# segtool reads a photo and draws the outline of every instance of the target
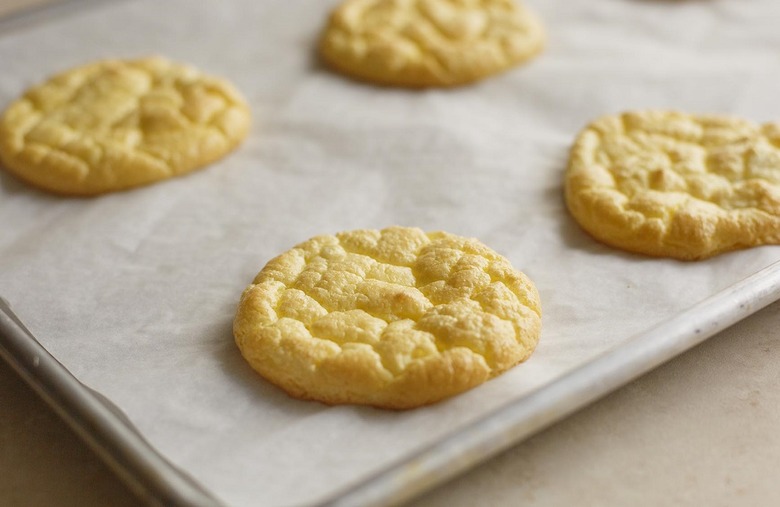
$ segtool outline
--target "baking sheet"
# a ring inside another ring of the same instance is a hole
[[[91,199],[66,199],[41,193],[0,172],[0,288],[44,346],[78,378],[113,401],[156,449],[229,505],[295,505],[322,500],[545,385],[673,315],[780,258],[778,247],[763,247],[693,264],[626,255],[595,243],[568,218],[560,195],[568,145],[580,127],[600,114],[645,107],[671,107],[692,111],[733,113],[761,122],[780,117],[774,90],[780,72],[778,20],[780,6],[771,1],[669,1],[612,0],[527,2],[544,18],[550,36],[547,51],[531,64],[466,89],[416,92],[370,87],[335,76],[319,65],[313,52],[316,36],[334,2],[231,1],[212,4],[175,1],[126,0],[93,7],[0,33],[0,100],[5,103],[51,73],[101,57],[162,54],[229,78],[248,98],[256,121],[251,135],[236,153],[202,172],[139,190]],[[292,400],[262,381],[246,366],[232,343],[230,324],[240,291],[269,258],[314,234],[396,224],[475,236],[503,254],[537,283],[545,309],[542,342],[530,361],[479,388],[433,407],[398,413],[358,407],[330,407]]]

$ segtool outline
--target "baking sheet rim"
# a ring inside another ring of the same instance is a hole
[[[780,260],[643,332],[634,335],[626,341],[543,386],[481,418],[346,490],[316,505],[326,507],[394,505],[410,499],[462,473],[592,403],[780,299]]]

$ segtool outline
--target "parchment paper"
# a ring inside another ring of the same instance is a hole
[[[685,308],[780,258],[780,248],[766,247],[728,254],[704,262],[686,263],[624,254],[594,242],[567,216],[560,192],[569,143],[584,124],[602,114],[642,107],[737,114],[759,122],[780,118],[777,85],[780,80],[780,2],[773,0],[527,0],[549,28],[547,51],[528,65],[467,88],[418,92],[372,87],[331,74],[318,63],[313,50],[318,32],[335,1],[244,1],[214,2],[127,0],[77,10],[56,19],[24,25],[0,34],[0,101],[5,104],[52,73],[102,57],[162,54],[232,80],[248,99],[254,114],[254,130],[237,152],[201,172],[138,190],[84,200],[50,196],[0,172],[0,292],[50,351],[80,379],[115,402],[159,451],[230,505],[296,505],[319,500],[542,385]],[[506,256],[536,282],[543,300],[544,326],[540,346],[530,361],[470,392],[431,407],[404,413],[294,401],[250,371],[232,342],[231,321],[241,291],[268,259],[313,235],[357,228],[381,228],[395,223],[477,237]]]

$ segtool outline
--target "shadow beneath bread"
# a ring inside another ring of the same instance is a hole
[[[258,373],[254,371],[242,355],[234,340],[232,328],[232,317],[220,326],[221,345],[216,349],[215,353],[223,370],[235,383],[238,388],[259,402],[271,404],[275,410],[282,410],[289,415],[299,417],[310,415],[329,408],[328,406],[317,402],[296,399],[289,395],[283,390],[265,379]]]
[[[566,248],[594,255],[609,255],[615,257],[619,257],[626,260],[646,260],[651,258],[638,254],[625,251],[605,244],[596,239],[584,230],[569,212],[563,196],[563,191],[560,187],[557,191],[563,207],[564,213],[561,220],[558,223],[558,231],[563,243]]]
[[[44,193],[10,173],[4,166],[0,166],[0,191],[7,195],[14,195],[26,193],[32,194],[33,193],[38,193],[44,196]]]
[[[89,196],[80,196],[63,194],[59,194],[41,189],[17,176],[9,171],[4,166],[0,166],[0,194],[7,196],[27,196],[52,201],[60,202],[64,200],[85,200],[93,198]]]
[[[216,351],[217,357],[223,369],[235,383],[238,388],[260,403],[272,405],[275,411],[283,411],[287,416],[302,417],[319,413],[326,410],[336,410],[350,412],[359,419],[378,420],[383,420],[389,417],[408,416],[421,410],[404,410],[384,409],[362,405],[330,405],[317,401],[294,398],[256,372],[243,357],[232,336],[232,318],[220,325],[219,336],[223,337],[221,344]],[[444,405],[445,401],[430,406]]]

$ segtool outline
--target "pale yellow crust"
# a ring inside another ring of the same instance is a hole
[[[565,196],[570,212],[586,231],[600,241],[621,249],[644,254],[690,260],[702,259],[731,250],[769,244],[780,244],[780,123],[759,124],[732,117],[701,116],[669,111],[639,111],[600,118],[582,130],[573,147],[565,180]]]
[[[9,106],[0,119],[0,158],[5,168],[33,185],[56,193],[76,195],[95,195],[144,185],[192,171],[220,158],[235,148],[247,135],[251,115],[242,96],[226,81],[204,75],[194,68],[171,62],[159,56],[135,60],[103,60],[64,72],[32,88]]]
[[[320,41],[320,52],[326,62],[340,72],[355,78],[379,84],[409,87],[438,87],[462,85],[506,70],[534,57],[544,48],[544,30],[537,17],[515,0],[345,0],[331,15]]]
[[[243,293],[234,322],[234,338],[245,359],[257,372],[295,397],[322,401],[329,404],[363,404],[386,408],[405,409],[433,403],[479,385],[529,357],[539,340],[541,321],[539,296],[532,282],[505,259],[476,240],[441,232],[427,233],[415,228],[394,227],[381,230],[358,230],[312,238],[270,261]]]

